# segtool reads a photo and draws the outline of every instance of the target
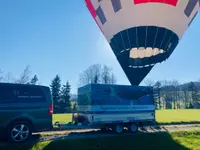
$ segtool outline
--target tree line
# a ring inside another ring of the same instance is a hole
[[[49,85],[51,92],[52,97],[54,106],[54,113],[71,113],[72,111],[76,111],[76,104],[72,105],[70,101],[70,94],[71,86],[68,81],[63,85],[61,85],[61,80],[59,75],[56,75],[51,82],[51,84]],[[3,71],[0,71],[0,82],[5,83],[10,83],[23,84],[40,85],[38,76],[36,74],[32,74],[32,72],[29,65],[27,65],[20,75],[20,76],[16,78],[16,77],[14,78],[11,73],[6,73],[8,74],[3,73]]]
[[[157,109],[199,109],[200,107],[200,81],[193,81],[186,83],[182,83],[182,84],[177,80],[168,81],[166,80],[162,81],[158,81],[154,82],[153,80],[145,80],[144,84],[145,83],[148,86],[153,86],[154,90],[154,96],[155,104]]]
[[[68,113],[75,112],[77,111],[77,107],[76,102],[72,102],[70,101],[71,95],[71,86],[68,80],[64,85],[62,85],[61,78],[57,73],[54,78],[52,80],[49,86],[51,91],[52,98],[54,106],[54,113]],[[79,86],[83,86],[89,84],[112,84],[116,83],[116,78],[113,73],[111,68],[105,65],[97,64],[95,64],[90,66],[81,72],[79,76]],[[36,85],[40,85],[38,76],[36,74],[32,74],[32,72],[29,65],[27,65],[18,78],[14,78],[11,73],[6,73],[8,74],[2,73],[4,72],[0,70],[0,82],[8,83],[29,84]]]
[[[0,82],[7,83],[11,83],[26,84],[30,84],[34,85],[39,84],[38,81],[39,80],[37,75],[36,74],[32,74],[32,72],[29,65],[27,65],[20,75],[19,77],[13,77],[11,73],[10,72],[6,73],[4,73],[1,69],[0,72]]]
[[[156,109],[196,109],[200,108],[200,81],[193,81],[186,83],[181,84],[178,80],[166,81],[168,80],[160,81],[155,81],[146,79],[144,82],[146,86],[153,86],[154,90],[154,98]],[[76,112],[77,109],[75,101],[73,104],[70,100],[71,96],[71,86],[68,80],[63,86],[59,75],[57,74],[52,80],[49,86],[51,90],[52,97],[54,105],[54,113],[65,113]],[[84,70],[79,74],[79,78],[78,85],[83,86],[89,84],[116,84],[117,82],[116,78],[111,67],[104,65],[99,64],[95,64],[90,66]],[[13,78],[11,73],[4,74],[0,69],[0,82],[26,84],[39,85],[39,79],[37,75],[31,73],[30,66],[26,66],[18,78]]]
[[[67,81],[65,85],[61,85],[61,79],[59,75],[56,75],[56,76],[52,81],[50,85],[52,96],[54,104],[54,113],[67,113],[76,112],[77,110],[76,102],[75,102],[72,107],[72,103],[70,101],[70,94],[71,86],[68,81]],[[79,76],[79,86],[83,86],[89,84],[112,84],[116,83],[116,78],[113,73],[111,68],[105,65],[102,66],[101,64],[96,64],[89,66],[89,67],[81,72]]]

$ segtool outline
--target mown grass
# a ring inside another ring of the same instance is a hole
[[[178,109],[176,110],[160,110],[156,111],[156,121],[161,124],[172,124],[189,123],[200,123],[200,109]]]
[[[53,117],[53,124],[58,121],[61,123],[67,123],[72,121],[72,114],[54,114]]]
[[[193,150],[199,150],[200,148],[200,131],[177,131],[175,132],[167,133],[165,132],[145,134],[146,133],[138,133],[134,135],[118,135],[111,137],[99,137],[95,138],[75,139],[61,140],[52,142],[50,141],[37,143],[16,145],[12,144],[5,145],[0,145],[0,149],[4,150],[5,149],[26,150],[30,149],[35,150],[55,150],[53,149],[61,150],[65,149],[70,150],[109,150],[130,150],[134,149],[141,150],[186,150],[190,149]]]
[[[160,124],[172,124],[189,123],[200,123],[200,109],[182,109],[178,110],[178,109],[176,110],[160,110],[156,111],[156,121]],[[72,118],[72,114],[55,114],[53,117],[53,123],[57,122],[55,121],[66,122],[70,122]]]

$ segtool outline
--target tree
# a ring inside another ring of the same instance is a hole
[[[62,108],[62,112],[70,113],[71,111],[71,106],[70,97],[70,93],[71,87],[68,81],[67,81],[65,85],[63,85],[61,93],[61,101],[59,103],[60,108]]]
[[[189,106],[189,104],[191,104],[189,100],[189,94],[188,89],[189,91],[188,86],[188,84],[183,84],[182,87],[183,94],[184,102],[184,108],[188,108]]]
[[[114,84],[118,81],[117,80],[115,76],[113,72],[111,75],[110,84]]]
[[[54,107],[54,111],[56,114],[59,110],[59,102],[60,96],[61,84],[61,80],[59,75],[56,75],[56,76],[52,81],[50,85],[52,96]]]
[[[166,80],[165,80],[161,82],[162,86],[162,90],[161,91],[163,99],[163,107],[166,109],[172,109],[172,94],[171,90],[172,92],[171,82]]]
[[[170,94],[164,93],[166,94],[165,97],[165,103],[166,101],[165,108],[168,109],[172,109],[172,95]]]
[[[0,83],[3,79],[3,72],[4,71],[0,70]]]
[[[110,76],[111,68],[110,68],[105,65],[104,64],[103,70],[101,75],[102,81],[102,83],[107,84],[108,84],[110,79],[109,80]]]
[[[200,108],[200,99],[197,86],[196,86],[194,82],[190,82],[188,86],[189,90],[191,91],[192,97],[193,107],[196,108]]]
[[[23,84],[27,84],[29,82],[31,73],[30,68],[30,67],[31,66],[27,65],[21,74],[19,78],[16,82],[16,83]]]
[[[101,66],[100,64],[95,64],[90,66],[79,75],[79,84],[82,86],[89,84],[96,83],[94,84],[98,84],[100,82],[100,78]]]
[[[7,74],[3,77],[3,81],[7,83],[11,83],[16,82],[16,78],[15,80],[14,78],[10,72],[6,73]]]
[[[174,80],[171,82],[173,93],[173,99],[174,105],[173,106],[175,110],[177,108],[180,109],[180,104],[181,106],[180,102],[179,93],[179,87],[180,83],[176,80]]]
[[[147,86],[154,86],[155,84],[155,82],[153,80],[147,79],[145,81],[144,79],[144,84]]]
[[[190,102],[188,107],[189,109],[193,109],[194,107],[192,103],[193,102]]]
[[[75,102],[72,109],[73,114],[74,113],[78,112],[77,111],[77,104]]]
[[[112,72],[112,68],[110,68],[107,66],[105,64],[102,70],[101,77],[101,83],[104,84],[115,84],[116,82],[116,78]]]
[[[33,75],[35,76],[31,79],[30,84],[35,85],[37,84],[38,80],[38,79],[37,75]]]
[[[157,94],[156,93],[157,97],[156,97],[158,100],[157,99],[158,103],[157,101],[158,109],[161,109],[161,103],[160,92],[161,88],[160,90],[161,86],[161,82],[157,81],[154,86],[155,90]]]
[[[79,76],[79,86],[83,86],[89,84],[102,84],[100,83],[107,84],[112,84],[116,83],[116,78],[112,72],[112,69],[105,65],[104,65],[103,69],[102,69],[100,64],[95,64],[90,66],[82,72]]]

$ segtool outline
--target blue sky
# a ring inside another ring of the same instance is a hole
[[[88,67],[89,65],[97,63],[106,64],[112,68],[117,78],[119,84],[129,84],[127,78],[118,63],[108,44],[86,8],[83,0],[32,0],[19,0],[15,1],[11,0],[0,0],[0,69],[6,73],[11,72],[14,77],[18,77],[23,70],[28,65],[30,65],[32,72],[38,75],[41,84],[45,85],[49,85],[52,79],[56,74],[60,75],[63,82],[69,81],[72,86],[72,92],[75,92],[77,88],[78,76],[82,70]],[[181,82],[185,82],[200,79],[200,45],[200,14],[198,14],[196,18],[186,32],[180,43],[170,58],[166,62],[156,65],[146,78],[154,80],[170,80],[177,79]]]

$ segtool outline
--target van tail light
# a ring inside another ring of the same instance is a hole
[[[49,115],[53,115],[53,106],[52,103],[49,107]]]
[[[85,117],[81,115],[75,115],[74,118],[77,119],[84,119]]]

